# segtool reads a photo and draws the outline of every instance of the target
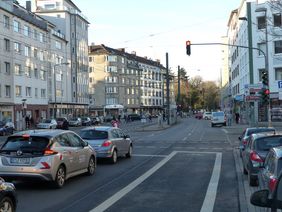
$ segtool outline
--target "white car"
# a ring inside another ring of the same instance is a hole
[[[55,119],[44,119],[43,121],[37,124],[37,128],[40,129],[56,129],[57,127],[57,123]]]
[[[223,111],[218,111],[220,112],[212,112],[211,123],[211,127],[214,127],[216,125],[226,126],[226,117]]]
[[[212,116],[212,113],[210,112],[204,112],[203,117],[203,119],[208,120],[210,120]]]

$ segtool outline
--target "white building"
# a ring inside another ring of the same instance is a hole
[[[266,1],[248,1],[243,0],[238,8],[231,13],[228,24],[228,40],[229,44],[257,48],[265,52],[268,59],[269,86],[270,90],[271,111],[272,120],[274,121],[282,119],[282,113],[280,113],[280,106],[281,102],[278,98],[278,81],[282,79],[282,40],[281,36],[282,32],[281,28],[282,24],[281,15],[281,10],[276,10]],[[231,79],[230,86],[232,94],[234,106],[234,112],[239,112],[243,121],[267,121],[267,105],[262,103],[258,96],[250,94],[249,89],[245,89],[245,87],[259,87],[261,82],[261,77],[262,73],[265,69],[265,58],[262,52],[250,48],[230,47],[229,51],[230,65],[230,75]]]

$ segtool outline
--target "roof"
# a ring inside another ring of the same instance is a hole
[[[160,62],[154,61],[149,59],[125,52],[124,49],[116,49],[108,47],[103,44],[99,45],[90,46],[89,51],[90,49],[90,55],[91,53],[96,54],[105,54],[116,55],[120,56],[125,57],[130,60],[138,61],[139,63],[143,63],[149,65],[158,67],[162,69],[166,69],[165,68]]]

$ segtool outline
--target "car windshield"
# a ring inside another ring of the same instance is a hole
[[[277,166],[278,173],[280,173],[282,169],[282,158],[279,158],[278,163],[278,168]]]
[[[64,121],[64,118],[58,118],[55,120],[60,121]]]
[[[264,128],[260,128],[256,129],[252,129],[248,130],[247,135],[248,136],[252,135],[250,134],[265,132],[275,132],[275,130],[274,129]]]
[[[213,115],[214,116],[218,117],[219,116],[224,116],[224,113],[222,112],[214,112]]]
[[[270,148],[280,146],[282,145],[282,136],[270,136],[268,137],[258,138],[255,142],[255,147],[257,150],[264,151],[269,151]]]
[[[26,150],[43,151],[47,146],[49,142],[49,139],[44,137],[36,137],[38,136],[32,137],[26,137],[19,136],[15,137],[10,137],[5,144],[1,147],[1,151],[16,151],[20,149],[22,150]]]
[[[80,132],[80,136],[84,139],[107,139],[108,137],[108,132],[106,131],[90,130],[84,130]]]
[[[79,119],[75,118],[72,118],[71,121],[77,121]]]
[[[51,120],[50,119],[47,119],[43,120],[43,123],[51,123]]]

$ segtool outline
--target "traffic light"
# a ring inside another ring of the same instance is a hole
[[[186,53],[189,57],[191,53],[191,43],[188,39],[188,41],[186,41]]]
[[[263,71],[262,74],[262,84],[266,86],[268,86],[268,73],[265,71]]]
[[[264,104],[267,104],[269,101],[269,97],[270,93],[269,89],[265,88],[262,88],[260,94],[261,92],[261,99]]]

